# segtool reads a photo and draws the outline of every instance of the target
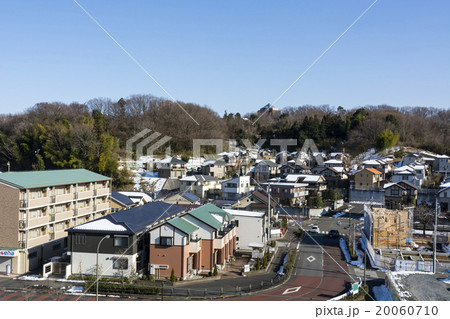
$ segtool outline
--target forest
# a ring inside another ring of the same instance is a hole
[[[116,186],[126,182],[126,175],[117,170],[119,157],[125,157],[125,141],[145,128],[172,137],[169,142],[172,153],[187,157],[192,155],[192,140],[203,138],[234,139],[238,141],[245,139],[255,142],[259,139],[283,138],[296,139],[299,149],[306,138],[313,139],[320,150],[333,151],[343,151],[355,155],[374,147],[379,151],[395,145],[415,147],[437,153],[450,155],[449,129],[450,125],[450,110],[427,107],[395,107],[384,105],[354,108],[304,105],[283,108],[277,116],[255,112],[246,114],[234,113],[218,114],[210,108],[190,103],[176,102],[150,95],[133,95],[116,101],[106,98],[94,98],[83,104],[45,103],[39,103],[21,113],[0,115],[0,171],[6,171],[8,161],[12,170],[35,170],[65,168],[85,168],[112,177]],[[271,146],[267,140],[264,147]]]

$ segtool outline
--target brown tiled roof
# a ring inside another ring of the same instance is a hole
[[[373,168],[366,168],[366,170],[372,173],[377,175],[382,174],[381,172]]]

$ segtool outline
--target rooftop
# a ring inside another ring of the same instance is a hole
[[[156,201],[140,206],[117,212],[69,229],[69,231],[81,232],[85,231],[94,232],[100,232],[117,231],[124,232],[128,234],[133,234],[138,233],[144,230],[149,226],[157,222],[174,216],[179,213],[183,212],[185,209],[179,206],[157,201]]]
[[[81,183],[111,180],[111,178],[90,171],[85,169],[63,169],[59,170],[29,171],[3,173],[0,176],[0,182],[4,182],[13,186],[20,188],[34,188]]]

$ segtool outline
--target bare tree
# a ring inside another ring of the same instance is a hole
[[[419,205],[414,208],[414,220],[416,220],[422,223],[423,225],[423,235],[425,238],[426,230],[427,226],[433,224],[434,218],[434,211],[432,207],[427,206],[423,205]]]

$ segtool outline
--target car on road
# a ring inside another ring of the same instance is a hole
[[[319,227],[315,225],[313,225],[310,231],[310,232],[317,233],[319,232]]]
[[[328,237],[331,238],[338,238],[339,236],[339,231],[337,230],[330,230],[328,234]]]

